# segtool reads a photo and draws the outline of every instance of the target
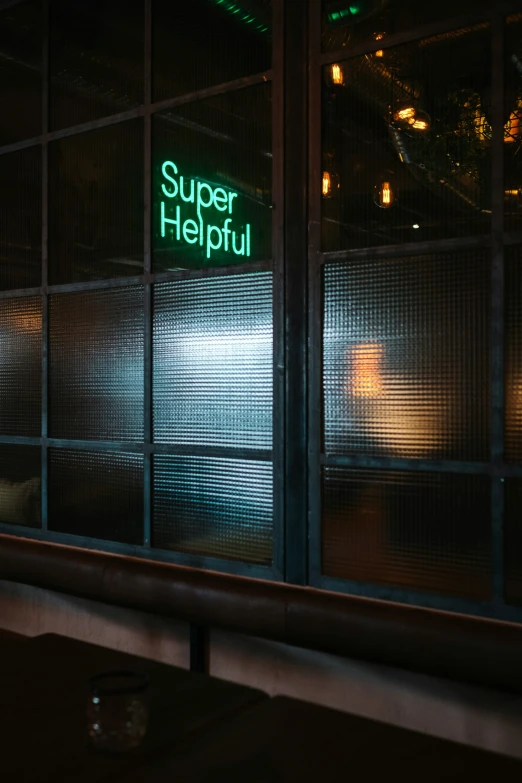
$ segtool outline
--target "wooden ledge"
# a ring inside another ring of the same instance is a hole
[[[89,599],[171,617],[210,627],[216,627],[309,648],[486,686],[522,693],[522,626],[306,588],[104,553],[0,534],[0,579],[23,583]]]

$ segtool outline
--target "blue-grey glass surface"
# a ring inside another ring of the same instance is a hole
[[[127,287],[53,295],[50,299],[50,386],[49,433],[54,438],[135,441],[143,440],[144,363],[144,333],[143,287]]]
[[[490,599],[491,591],[491,530],[490,519],[491,497],[489,477],[480,475],[354,469],[350,470],[326,467],[323,476],[322,558],[322,572],[328,576],[484,600]]]
[[[0,434],[11,436],[40,436],[41,432],[42,321],[40,296],[0,299]]]
[[[490,315],[489,292],[490,264],[484,252],[470,252],[368,260],[328,264],[324,271],[324,448],[329,453],[353,453],[415,458],[485,460],[489,458],[490,358]]]
[[[154,458],[153,533],[153,547],[192,554],[266,564],[271,563],[273,531],[272,522],[273,473],[271,463],[236,459],[164,455],[156,454]]]
[[[237,446],[271,449],[272,443],[273,366],[272,325],[272,273],[263,272],[207,279],[187,280],[157,284],[154,291],[153,350],[153,403],[154,439],[159,442],[188,445]]]
[[[41,451],[39,447],[34,446],[7,444],[1,443],[0,448],[0,522],[8,524],[33,527],[39,527],[41,523]]]
[[[42,278],[41,271],[41,248],[42,226],[41,197],[41,161],[42,151],[40,145],[0,156],[0,289],[17,289],[40,286]]]
[[[143,543],[143,454],[88,451],[75,451],[67,449],[49,449],[49,530],[86,537],[140,545]]]

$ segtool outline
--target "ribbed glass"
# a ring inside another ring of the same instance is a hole
[[[40,528],[41,520],[41,452],[39,447],[8,444],[0,444],[0,522],[8,524]]]
[[[158,548],[198,555],[265,564],[270,564],[272,557],[272,463],[236,459],[161,455],[154,456],[154,486],[153,545]]]

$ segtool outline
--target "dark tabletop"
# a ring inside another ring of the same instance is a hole
[[[522,779],[522,762],[366,719],[284,697],[277,697],[258,704],[243,714],[214,727],[208,734],[201,735],[146,761],[143,767],[128,768],[123,780],[132,783],[255,783],[329,783],[333,781],[371,783],[394,782],[439,783],[453,781],[464,783],[472,781],[514,781]]]
[[[2,706],[0,713],[0,781],[7,783],[36,783],[42,781],[98,780],[107,773],[111,780],[120,780],[118,770],[122,764],[139,764],[141,759],[152,757],[167,743],[172,749],[192,734],[205,731],[227,716],[237,714],[266,697],[262,692],[98,646],[51,634],[34,638],[23,644],[4,639],[0,635],[0,695]],[[128,669],[147,672],[150,677],[150,721],[146,737],[141,747],[124,755],[106,755],[89,748],[86,728],[87,680],[95,674],[117,669]]]

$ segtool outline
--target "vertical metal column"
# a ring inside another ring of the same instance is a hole
[[[144,192],[144,312],[144,487],[144,521],[143,544],[149,548],[151,544],[152,490],[152,456],[151,452],[152,436],[152,312],[151,255],[151,180],[152,174],[151,121],[152,77],[151,59],[152,55],[152,19],[151,0],[145,0],[144,49]]]
[[[42,440],[41,457],[41,527],[45,532],[48,528],[48,427],[49,395],[48,391],[49,377],[49,298],[48,294],[49,274],[48,242],[49,190],[49,146],[47,141],[43,140],[41,145],[42,161],[42,215],[41,238],[42,266],[42,381],[41,416],[41,436]],[[41,131],[44,135],[49,132],[49,0],[43,0],[42,8],[43,18],[42,67],[42,126]]]
[[[307,366],[308,344],[307,227],[308,215],[307,192],[308,155],[308,3],[285,0],[284,7],[284,173],[285,269],[284,273],[285,307],[285,438],[286,446],[285,469],[285,580],[295,584],[307,584],[307,517],[308,513],[307,470],[307,410],[308,370]]]
[[[504,506],[504,480],[501,474],[504,456],[504,240],[504,228],[504,42],[505,28],[504,17],[499,14],[494,17],[492,24],[492,123],[493,133],[492,156],[492,273],[491,281],[492,291],[491,324],[491,380],[492,408],[491,431],[492,503],[491,507],[492,523],[492,572],[493,576],[492,599],[494,604],[504,604],[504,532],[503,528]]]

